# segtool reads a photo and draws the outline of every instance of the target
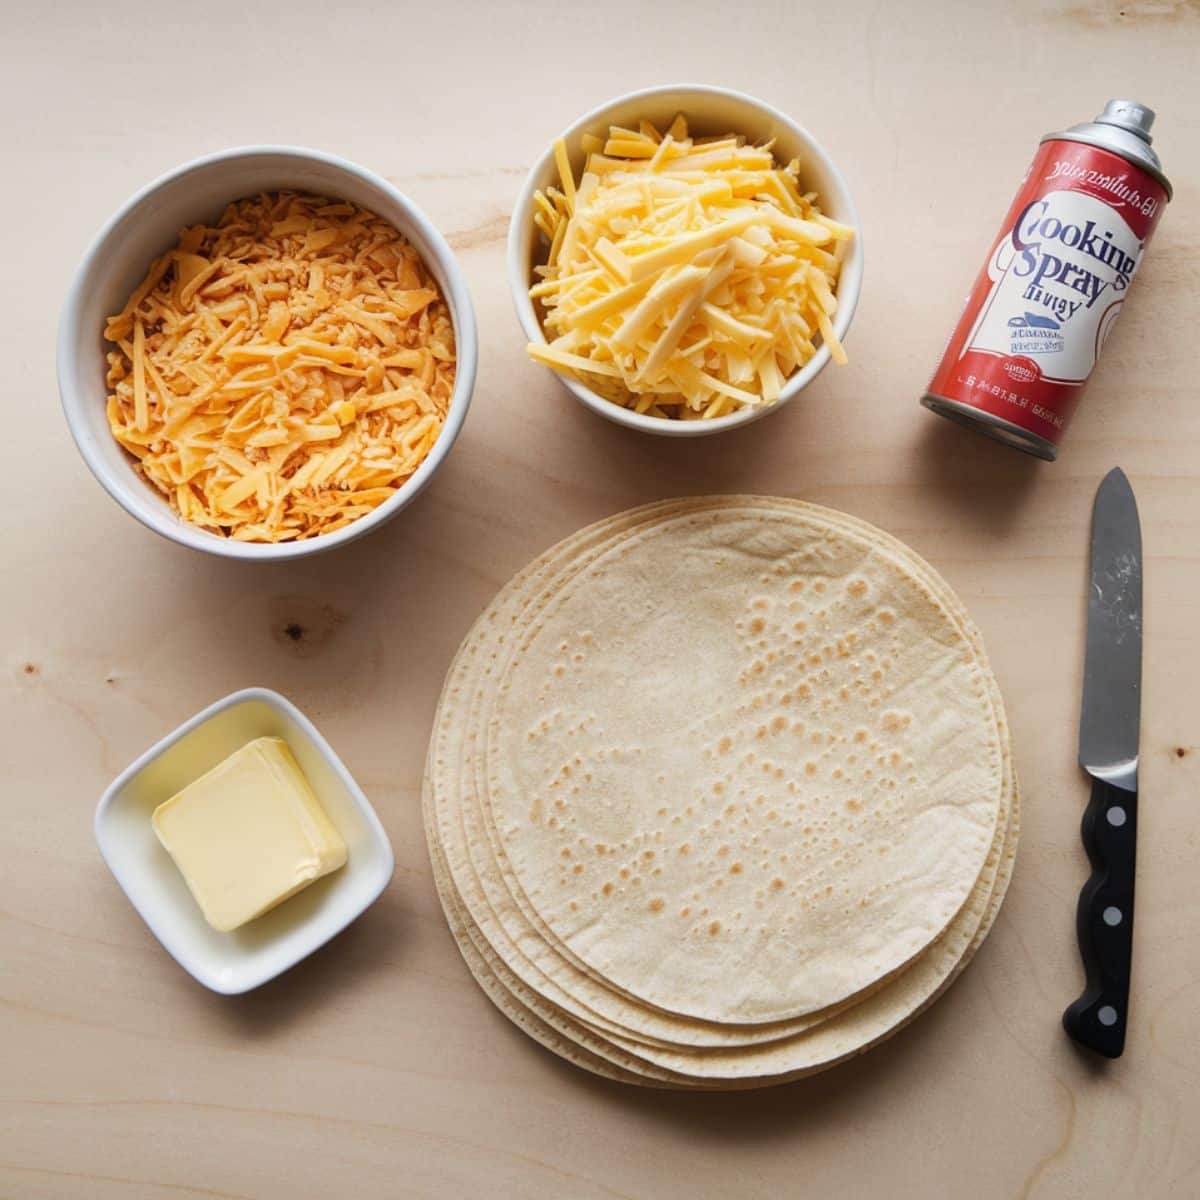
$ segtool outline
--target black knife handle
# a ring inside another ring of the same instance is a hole
[[[1064,1028],[1075,1041],[1109,1058],[1118,1058],[1123,1052],[1128,1019],[1135,885],[1137,793],[1093,779],[1091,797],[1082,821],[1082,839],[1094,871],[1080,893],[1077,910],[1077,938],[1087,977],[1083,994],[1063,1012]]]

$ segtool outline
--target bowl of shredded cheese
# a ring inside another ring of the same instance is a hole
[[[221,152],[182,166],[136,194],[101,231],[75,277],[61,321],[57,348],[60,394],[70,429],[87,464],[107,491],[143,524],[178,543],[231,558],[277,560],[318,553],[358,537],[388,520],[420,493],[450,450],[469,407],[476,372],[477,334],[468,290],[447,242],[415,205],[381,177],[337,157],[291,147],[251,147]]]
[[[549,368],[582,404],[614,422],[669,437],[705,435],[747,424],[791,401],[829,362],[846,363],[843,343],[858,301],[864,261],[857,214],[846,183],[831,159],[810,134],[778,111],[749,96],[715,87],[687,85],[655,88],[627,95],[592,111],[562,133],[534,166],[517,201],[508,239],[509,282],[530,358]]]

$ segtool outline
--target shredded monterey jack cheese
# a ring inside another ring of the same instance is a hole
[[[678,116],[664,134],[646,121],[635,130],[611,126],[607,140],[584,136],[585,167],[577,184],[561,139],[554,148],[561,184],[536,194],[534,220],[549,247],[529,294],[540,307],[548,344],[530,343],[529,355],[554,369],[574,375],[613,402],[658,417],[704,420],[777,400],[788,376],[810,359],[822,338],[837,363],[846,359],[832,326],[841,256],[854,230],[821,214],[815,194],[799,192],[797,161],[778,166],[769,146],[750,146],[741,137],[691,138],[685,120]]]

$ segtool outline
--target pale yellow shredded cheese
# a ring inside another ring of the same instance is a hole
[[[799,162],[777,163],[770,146],[752,146],[736,135],[696,139],[680,114],[663,133],[645,120],[634,129],[611,126],[606,140],[588,134],[581,140],[586,162],[578,183],[571,172],[567,145],[557,140],[553,152],[561,185],[536,193],[534,223],[544,240],[545,262],[536,267],[530,294],[540,313],[548,343],[531,343],[527,350],[535,360],[578,379],[613,402],[656,417],[703,420],[775,402],[789,377],[812,358],[822,340],[837,363],[847,360],[833,327],[840,265],[855,230],[822,214],[815,195],[799,191]]]
[[[154,263],[120,314],[109,319],[103,335],[115,346],[108,354],[108,417],[113,436],[137,461],[138,472],[162,492],[183,519],[227,537],[256,543],[306,539],[345,527],[389,498],[420,466],[441,432],[455,383],[455,339],[447,305],[416,250],[385,220],[352,204],[282,191],[231,203],[215,226],[185,227],[175,248]]]

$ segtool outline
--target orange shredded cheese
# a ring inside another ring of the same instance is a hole
[[[280,191],[231,203],[215,226],[185,227],[175,248],[154,262],[120,314],[109,319],[103,335],[115,346],[108,354],[108,417],[113,436],[136,460],[139,473],[162,492],[182,518],[224,536],[255,543],[306,539],[342,528],[382,504],[411,477],[434,445],[445,420],[455,383],[455,340],[447,305],[417,252],[388,222],[353,204]]]
[[[585,167],[577,183],[562,139],[553,147],[560,183],[536,194],[533,220],[547,247],[529,294],[539,308],[548,343],[528,345],[530,357],[579,380],[613,402],[656,417],[701,420],[776,402],[788,377],[810,359],[822,339],[838,364],[847,360],[832,323],[841,260],[854,230],[822,214],[814,193],[800,193],[798,161],[779,165],[768,146],[751,146],[741,137],[694,138],[681,114],[664,133],[645,121],[635,130],[611,126],[607,139],[584,137]]]

